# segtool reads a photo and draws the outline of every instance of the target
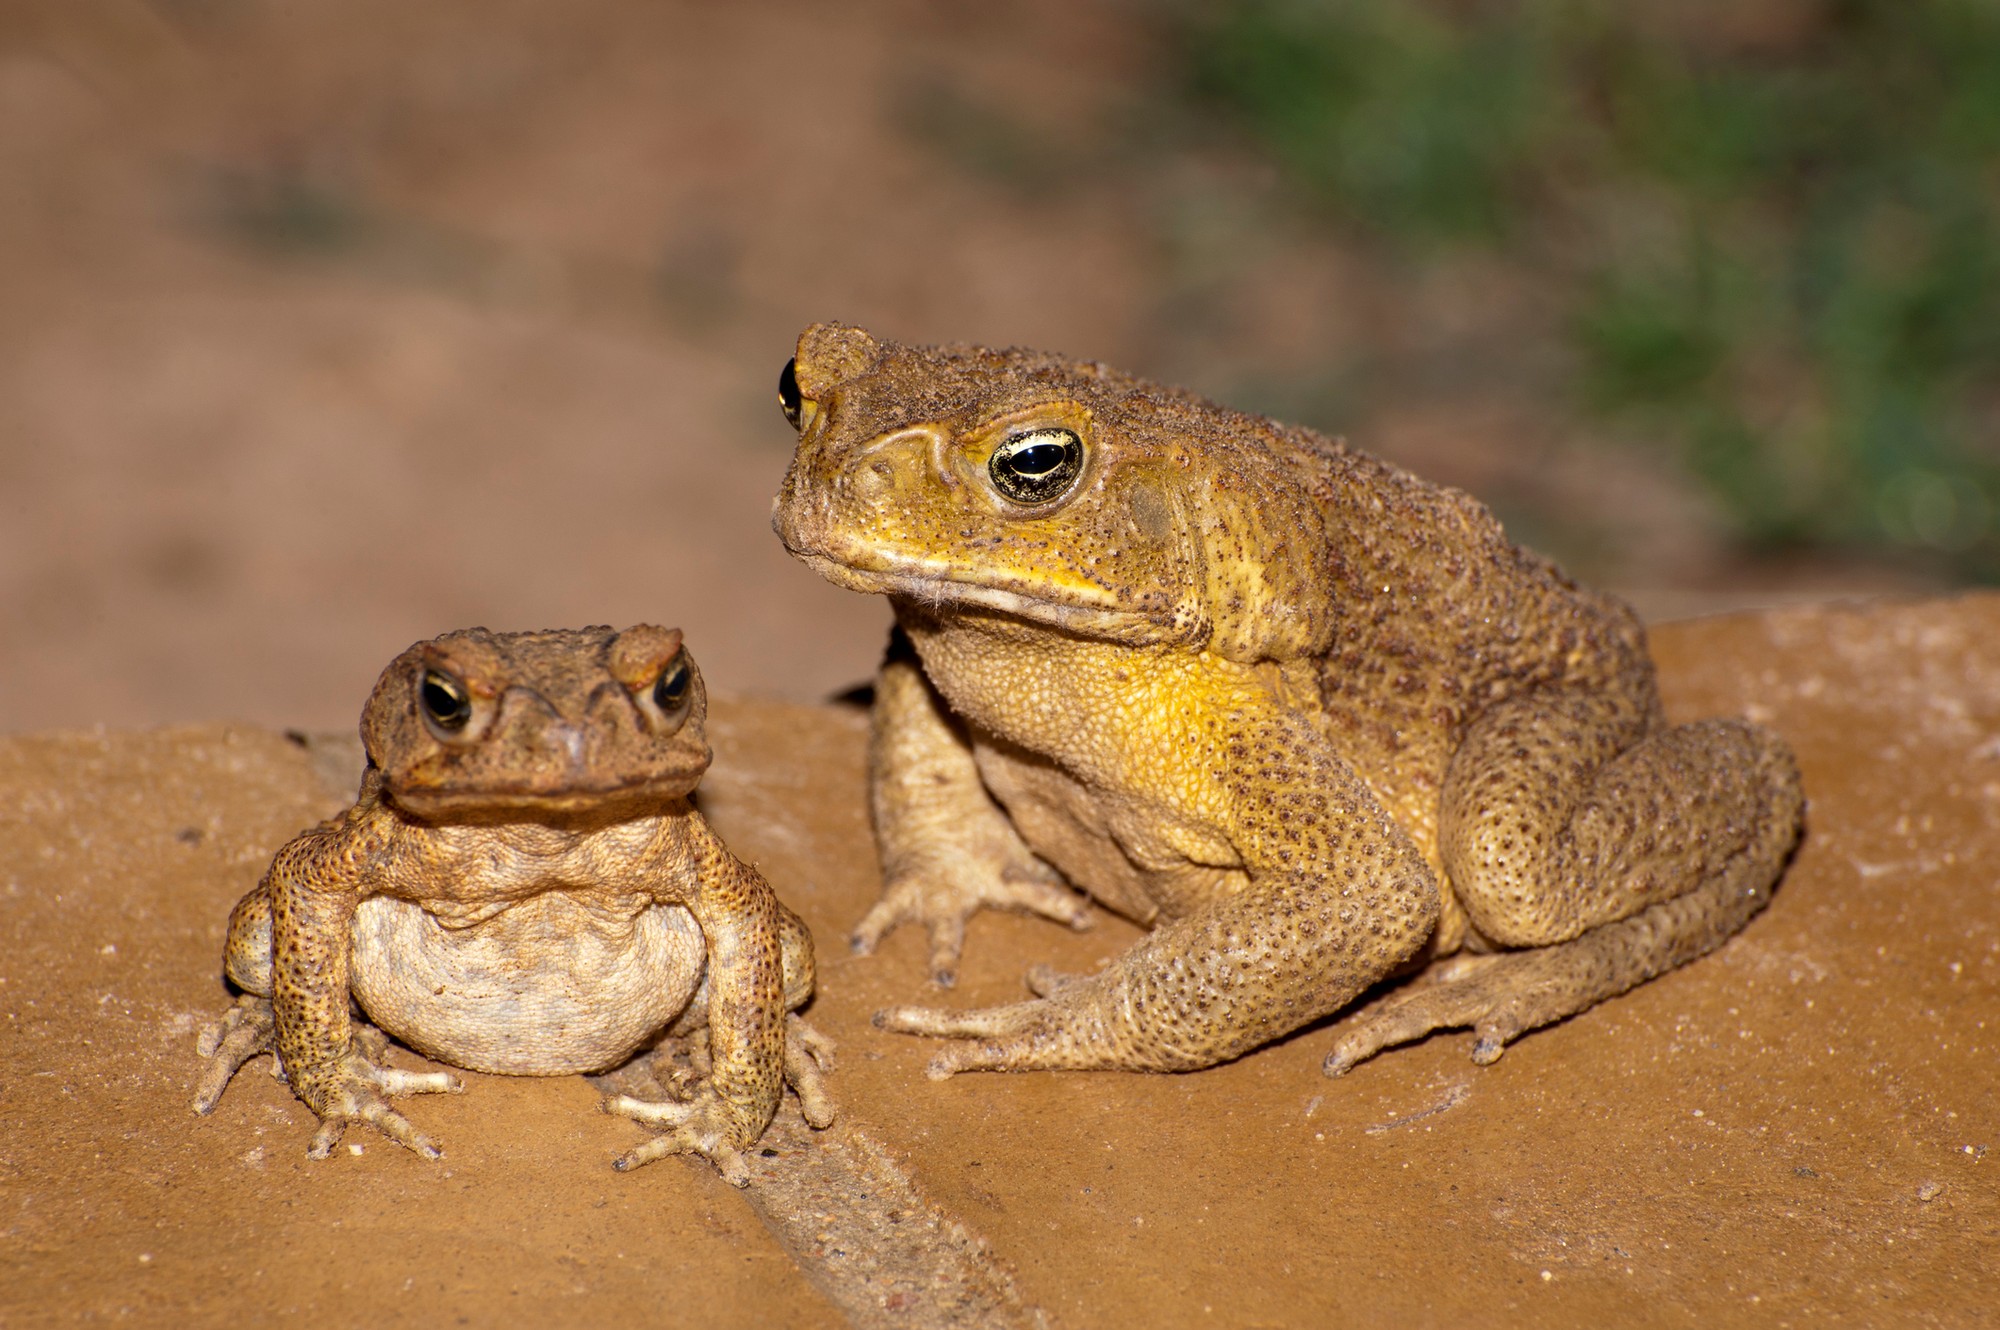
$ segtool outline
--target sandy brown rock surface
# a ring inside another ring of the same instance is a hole
[[[758,864],[822,939],[822,981],[812,1020],[839,1042],[842,1125],[824,1139],[784,1130],[748,1194],[679,1159],[621,1177],[608,1164],[639,1129],[600,1114],[589,1083],[469,1076],[465,1095],[415,1100],[410,1112],[448,1151],[431,1164],[363,1132],[323,1164],[305,1160],[311,1115],[277,1081],[246,1073],[207,1120],[188,1111],[196,1027],[226,1004],[217,962],[226,912],[284,838],[342,802],[326,780],[352,753],[245,727],[49,734],[0,741],[0,1323],[258,1324],[292,1312],[317,1324],[801,1325],[967,1323],[1089,1325],[1980,1325],[2000,1301],[2000,745],[2000,596],[1852,610],[1798,611],[1673,625],[1655,632],[1669,703],[1677,717],[1745,711],[1779,728],[1798,750],[1811,800],[1809,837],[1771,908],[1717,954],[1516,1045],[1492,1068],[1469,1063],[1467,1035],[1444,1035],[1324,1080],[1322,1030],[1192,1076],[1049,1074],[924,1080],[925,1045],[872,1029],[871,1011],[922,994],[919,940],[899,934],[873,959],[848,958],[839,940],[877,889],[861,785],[864,718],[842,707],[718,704],[705,808],[737,851]],[[1032,961],[1082,969],[1128,945],[1135,931],[1109,917],[1084,936],[1018,918],[976,921],[955,1003],[1009,999]],[[928,1300],[897,1263],[933,1249],[973,1270],[978,1287],[954,1305]],[[907,1226],[945,1235],[930,1247],[891,1231]],[[882,1216],[840,1232],[831,1211]],[[869,1212],[855,1185],[894,1203]]]

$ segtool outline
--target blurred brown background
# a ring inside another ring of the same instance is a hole
[[[1091,357],[1322,427],[1491,501],[1516,533],[1658,614],[1985,578],[1993,399],[1977,373],[1925,366],[1851,409],[1835,388],[1862,382],[1879,323],[1973,364],[1990,334],[1989,174],[1959,231],[1932,236],[1921,191],[1855,157],[1881,198],[1814,252],[1881,254],[1882,315],[1856,295],[1858,333],[1829,350],[1774,314],[1752,279],[1821,234],[1818,184],[1844,160],[1824,142],[1757,141],[1718,166],[1701,153],[1857,95],[1838,79],[1891,38],[1914,43],[1914,87],[1971,89],[1937,114],[1970,137],[1938,178],[1991,151],[2000,114],[1982,67],[1938,81],[1921,64],[1938,50],[1985,51],[1950,24],[1965,5],[1908,5],[1945,26],[1883,38],[1870,5],[1665,5],[1643,31],[1557,18],[1590,6],[1176,5],[1038,0],[985,3],[391,2],[387,0],[15,0],[0,7],[0,730],[204,719],[345,728],[379,667],[407,642],[451,628],[678,622],[718,690],[815,699],[870,673],[887,616],[883,603],[833,589],[783,555],[766,522],[792,439],[773,402],[775,376],[805,322],[839,317],[900,340],[1034,345]],[[1830,462],[1811,451],[1879,398],[1916,405]],[[1483,93],[1463,73],[1497,64],[1521,77]],[[1922,455],[1879,462],[1880,437],[1909,437]],[[1759,101],[1767,74],[1799,104]],[[1650,242],[1666,261],[1619,266]]]

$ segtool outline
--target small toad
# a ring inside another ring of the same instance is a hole
[[[223,963],[242,997],[199,1041],[206,1064],[193,1107],[207,1114],[246,1059],[273,1050],[293,1090],[323,1121],[308,1153],[325,1158],[350,1122],[364,1122],[429,1159],[442,1152],[389,1102],[392,1096],[462,1090],[451,1073],[398,1071],[382,1062],[388,1036],[455,1067],[520,1076],[596,1072],[685,1045],[678,1103],[613,1095],[604,1108],[664,1129],[615,1163],[625,1170],[673,1153],[700,1153],[738,1186],[749,1180],[742,1152],[764,1132],[789,1081],[811,1125],[826,1126],[834,1113],[820,1074],[830,1046],[792,1011],[809,999],[814,978],[811,936],[757,872],[732,856],[690,801],[712,757],[704,736],[705,688],[678,630],[642,626],[515,633],[460,630],[410,647],[382,673],[361,719],[367,765],[354,807],[288,843],[231,915]]]
[[[1791,754],[1773,733],[1743,721],[1665,722],[1641,625],[1631,610],[1511,543],[1483,505],[1310,431],[1251,416],[1093,364],[1030,351],[899,346],[849,326],[809,327],[780,378],[779,399],[800,440],[773,511],[785,547],[836,585],[889,597],[899,625],[877,681],[871,763],[872,804],[886,887],[852,937],[864,954],[904,922],[927,930],[933,980],[951,984],[969,916],[996,906],[1084,924],[1084,893],[1152,931],[1102,971],[1078,978],[1031,970],[1031,999],[979,1011],[900,1006],[877,1015],[885,1029],[949,1040],[929,1072],[1071,1068],[1183,1070],[1216,1064],[1340,1011],[1379,981],[1451,958],[1335,1026],[1327,1074],[1438,1028],[1473,1026],[1473,1060],[1491,1063],[1515,1036],[1582,1010],[1717,947],[1765,904],[1800,832],[1803,799]]]

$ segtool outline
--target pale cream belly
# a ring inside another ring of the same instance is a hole
[[[655,906],[628,920],[605,917],[560,892],[548,892],[523,901],[475,925],[451,930],[415,903],[379,896],[360,902],[354,925],[350,988],[371,1021],[425,1055],[471,1070],[522,1075],[556,1075],[605,1069],[625,1060],[686,1007],[703,976],[704,937],[688,911],[677,906]]]

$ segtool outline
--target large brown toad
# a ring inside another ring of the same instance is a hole
[[[755,871],[732,856],[689,801],[711,758],[704,736],[705,690],[679,631],[646,626],[500,634],[474,628],[413,645],[385,669],[361,719],[368,764],[353,808],[288,843],[230,917],[224,969],[244,996],[200,1041],[207,1064],[193,1105],[207,1114],[244,1060],[274,1050],[293,1090],[323,1121],[309,1153],[324,1158],[350,1122],[365,1122],[427,1158],[441,1152],[388,1102],[391,1095],[460,1090],[457,1077],[383,1066],[384,1032],[439,1061],[479,1071],[536,1076],[598,1071],[687,1042],[696,1080],[680,1103],[613,1096],[604,1107],[665,1129],[616,1163],[623,1170],[672,1153],[699,1152],[739,1186],[749,1177],[741,1153],[765,1130],[788,1080],[815,1127],[833,1117],[817,1066],[827,1045],[793,1013],[813,989],[811,936]],[[353,1020],[351,999],[379,1031]]]
[[[1474,1061],[1492,1062],[1512,1037],[1590,1006],[1716,947],[1764,905],[1799,834],[1802,800],[1793,760],[1774,734],[1737,720],[1667,725],[1640,623],[1623,603],[1578,587],[1544,559],[1512,545],[1482,505],[1312,432],[1233,411],[1096,365],[1028,351],[906,347],[824,323],[805,331],[779,385],[800,444],[774,509],[787,548],[837,585],[889,596],[899,624],[876,688],[871,791],[886,888],[852,938],[862,953],[904,921],[927,928],[935,981],[950,984],[968,917],[982,907],[1022,908],[1081,926],[1085,908],[1063,879],[1152,931],[1108,968],[1083,978],[1030,972],[1034,999],[976,1012],[900,1006],[877,1016],[886,1029],[951,1039],[930,1072],[1063,1068],[1186,1069],[1215,1064],[1340,1010],[1377,981],[1454,952],[1455,958],[1336,1027],[1328,1074],[1439,1027],[1474,1026]]]

